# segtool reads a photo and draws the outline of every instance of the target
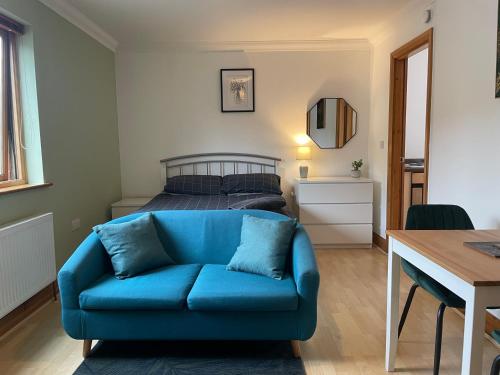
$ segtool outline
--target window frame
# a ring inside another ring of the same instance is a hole
[[[19,65],[17,53],[17,38],[24,33],[24,26],[16,21],[0,14],[0,37],[3,41],[1,51],[3,55],[1,71],[2,79],[1,86],[2,98],[1,102],[3,122],[0,125],[0,130],[3,134],[2,141],[2,148],[0,151],[2,154],[3,167],[0,176],[0,189],[26,184],[25,156],[22,147],[22,127],[19,88],[19,78],[18,73]],[[10,176],[13,161],[16,163],[16,177]],[[11,149],[10,139],[14,139],[14,150]],[[10,157],[13,153],[15,156],[14,160]],[[13,126],[8,126],[11,120]],[[11,130],[13,134],[9,134]]]
[[[6,32],[0,28],[0,37],[2,40],[2,47],[1,52],[3,55],[2,61],[3,65],[1,71],[2,78],[1,79],[2,84],[1,91],[1,98],[3,99],[0,104],[2,106],[1,111],[3,115],[2,121],[0,125],[2,134],[2,146],[1,150],[2,156],[2,173],[0,173],[0,184],[2,184],[9,180],[9,138],[7,120],[6,122],[7,115],[6,111],[7,87],[6,77],[8,73],[7,70],[6,58],[8,50],[7,48]]]

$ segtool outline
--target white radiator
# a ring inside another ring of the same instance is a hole
[[[43,215],[27,219],[13,224],[0,227],[0,319],[47,286],[56,279],[55,255],[53,221],[53,213],[48,213]]]

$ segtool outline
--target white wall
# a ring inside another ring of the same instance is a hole
[[[436,4],[436,18],[432,116],[430,154],[429,199],[431,203],[452,203],[459,204],[467,210],[476,228],[500,228],[500,144],[500,99],[495,99],[495,82],[498,0],[464,1],[438,0]]]
[[[405,157],[411,159],[423,159],[425,154],[425,139],[426,117],[427,85],[428,63],[428,50],[427,48],[408,58],[407,77],[407,93],[406,114],[405,137]]]
[[[375,181],[374,186],[374,231],[385,237],[386,225],[387,185],[387,151],[388,129],[389,100],[390,54],[396,49],[420,34],[432,26],[424,24],[422,17],[423,12],[429,5],[429,1],[414,1],[411,5],[384,25],[384,31],[381,37],[374,41],[372,60],[372,65],[369,142],[369,176]]]
[[[422,14],[432,1],[416,1],[384,25],[382,34],[375,39],[371,57],[369,51],[345,52],[204,53],[172,52],[120,52],[117,57],[118,106],[123,196],[152,195],[160,190],[160,170],[158,162],[161,158],[195,152],[236,151],[276,155],[284,159],[284,181],[289,183],[298,173],[298,164],[295,160],[294,135],[305,132],[305,112],[320,96],[344,97],[359,113],[359,134],[341,150],[320,150],[313,146],[311,175],[348,174],[351,160],[368,157],[368,175],[375,180],[375,231],[385,237],[386,222],[387,138],[389,98],[389,57],[391,52],[431,27],[435,27],[432,113],[431,124],[429,203],[453,203],[462,205],[470,214],[477,228],[500,227],[500,200],[498,196],[500,153],[497,148],[500,137],[500,100],[494,98],[497,0],[482,0],[478,2],[439,0],[434,1],[434,21],[429,25],[422,22]],[[219,109],[219,68],[252,67],[256,69],[256,113],[222,114]]]
[[[402,15],[393,19],[386,27],[384,38],[375,44],[373,52],[369,148],[369,175],[375,179],[375,231],[385,237],[386,221],[387,138],[389,98],[389,53],[434,25],[434,60],[431,126],[429,182],[429,203],[447,203],[461,205],[467,210],[477,228],[500,228],[500,199],[499,195],[500,177],[498,171],[500,163],[500,100],[494,98],[498,0],[465,1],[447,0],[436,0],[433,5],[434,19],[431,25],[425,25],[422,21],[422,13],[428,2],[417,2]],[[385,148],[380,148],[380,140],[385,142]]]
[[[295,135],[306,132],[306,110],[321,97],[343,97],[358,111],[358,134],[341,150],[320,150],[313,145],[310,175],[349,175],[352,159],[367,158],[370,81],[370,50],[360,51],[241,53],[237,52],[143,52],[121,51],[117,56],[117,77],[122,186],[124,196],[151,196],[161,191],[159,159],[171,156],[203,152],[218,152],[227,151],[266,154],[284,158],[282,174],[284,182],[290,184],[298,174],[298,163],[295,159]],[[256,113],[220,113],[219,68],[255,68],[255,85]]]

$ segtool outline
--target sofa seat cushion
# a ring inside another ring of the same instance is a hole
[[[187,299],[188,309],[202,311],[292,311],[298,309],[298,297],[294,280],[290,275],[285,275],[281,281],[264,276],[240,272],[228,271],[225,265],[206,264],[202,269]]]
[[[120,280],[109,274],[101,278],[94,284],[79,295],[79,301],[81,309],[96,310],[180,310],[185,308],[187,295],[191,289],[202,266],[197,264],[189,264],[185,265],[171,265],[152,270],[130,278]]]

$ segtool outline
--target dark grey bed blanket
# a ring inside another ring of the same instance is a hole
[[[219,210],[244,208],[248,205],[254,209],[264,209],[284,214],[288,216],[292,216],[286,206],[279,209],[265,209],[266,204],[276,205],[276,199],[284,199],[280,196],[275,194],[252,194],[230,195],[179,195],[164,193],[160,193],[144,206],[136,212],[144,212],[166,210]],[[260,208],[255,206],[260,203],[264,204]]]

